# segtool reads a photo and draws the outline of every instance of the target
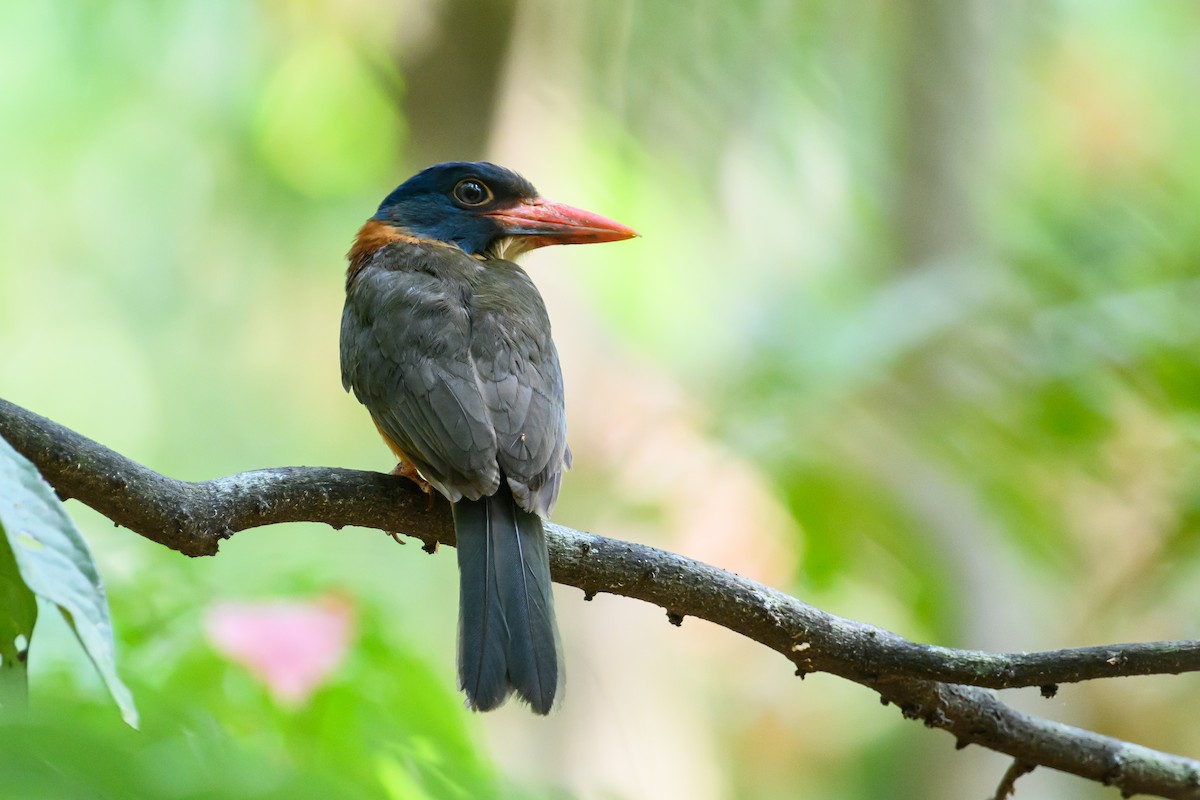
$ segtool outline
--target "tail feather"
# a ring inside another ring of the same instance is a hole
[[[508,675],[514,689],[537,713],[546,714],[552,707],[558,683],[558,646],[545,535],[541,518],[519,507],[510,492],[503,490],[492,498],[500,523],[493,527],[493,549],[501,601],[509,628],[508,657]]]
[[[499,706],[514,689],[537,713],[546,714],[552,708],[559,681],[558,642],[544,529],[540,517],[519,507],[504,480],[497,493],[489,497],[455,503],[454,512],[460,571],[459,680],[470,706],[483,712]]]
[[[460,604],[458,638],[458,661],[459,687],[466,695],[468,703],[474,710],[487,711],[500,706],[512,691],[507,676],[507,631],[492,554],[491,521],[488,504],[481,500],[455,503],[453,509],[460,577]]]

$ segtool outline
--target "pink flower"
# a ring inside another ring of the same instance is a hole
[[[346,598],[328,595],[309,601],[285,600],[217,603],[206,610],[204,622],[206,636],[215,649],[232,662],[245,666],[266,688],[279,705],[298,708],[329,677],[344,657],[352,634],[354,608]]]

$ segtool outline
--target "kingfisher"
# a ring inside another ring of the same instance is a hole
[[[359,231],[347,256],[346,297],[341,324],[340,357],[343,384],[364,406],[399,463],[394,471],[440,493],[452,504],[460,579],[457,651],[458,683],[470,708],[481,712],[497,708],[514,692],[542,716],[552,709],[562,674],[544,525],[558,497],[562,475],[571,463],[565,422],[563,381],[546,307],[532,280],[513,259],[543,245],[618,241],[638,236],[632,229],[593,213],[544,200],[527,180],[511,170],[486,162],[449,162],[428,167],[395,188]]]

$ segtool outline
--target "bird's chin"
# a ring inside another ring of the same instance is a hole
[[[549,241],[537,241],[538,239],[547,237],[540,237],[515,235],[501,237],[493,241],[484,254],[486,258],[513,261],[525,253],[538,247],[553,243]]]

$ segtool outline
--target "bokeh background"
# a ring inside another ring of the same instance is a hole
[[[526,265],[546,296],[564,366],[576,467],[565,481],[557,522],[672,549],[771,584],[830,611],[944,645],[1017,651],[1200,634],[1200,6],[1188,0],[905,1],[413,0],[7,0],[0,12],[0,394],[174,477],[198,480],[258,467],[308,463],[385,470],[392,466],[365,413],[341,389],[336,355],[345,252],[357,227],[397,182],[435,160],[489,158],[526,174],[546,196],[622,220],[644,234],[636,242],[534,252]],[[556,588],[569,672],[563,710],[545,721],[514,705],[484,717],[464,711],[454,690],[455,564],[449,552],[431,558],[378,532],[296,525],[242,532],[213,559],[186,560],[70,503],[107,580],[122,673],[141,706],[142,731],[126,729],[61,624],[45,613],[32,650],[34,722],[0,733],[0,794],[16,797],[207,797],[952,798],[988,796],[1007,761],[903,720],[868,691],[821,674],[799,682],[786,660],[699,620],[672,628],[659,608]],[[1179,754],[1200,753],[1196,676],[1067,685],[1050,701],[1030,690],[1003,695],[1022,708]],[[292,684],[230,643],[239,625],[268,633],[298,624],[327,666]],[[1020,798],[1109,798],[1113,792],[1043,770],[1020,780]]]

